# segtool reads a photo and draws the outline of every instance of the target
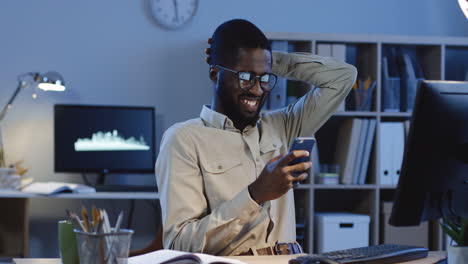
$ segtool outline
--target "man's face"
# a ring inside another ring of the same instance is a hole
[[[217,95],[221,101],[224,112],[235,124],[241,124],[239,126],[254,125],[257,120],[268,93],[262,90],[258,78],[255,82],[254,86],[248,90],[241,89],[237,74],[226,70],[222,70],[218,76],[218,80],[216,90]],[[225,66],[236,71],[245,71],[254,73],[259,76],[266,73],[271,73],[271,54],[268,50],[256,48],[250,49],[239,49],[237,65],[233,67]]]

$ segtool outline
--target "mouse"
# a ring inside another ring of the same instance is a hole
[[[340,264],[340,263],[328,258],[316,256],[300,256],[302,257],[297,257],[299,258],[289,260],[289,264]]]

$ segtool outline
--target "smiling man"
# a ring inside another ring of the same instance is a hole
[[[295,137],[313,135],[333,113],[349,92],[356,78],[356,69],[350,65],[331,58],[325,58],[308,54],[291,54],[273,52],[265,35],[253,24],[245,20],[232,20],[219,25],[212,37],[209,76],[213,83],[213,97],[211,106],[203,106],[200,117],[176,124],[167,130],[163,137],[159,156],[156,165],[156,176],[159,189],[163,224],[163,243],[165,248],[193,252],[199,252],[217,255],[259,255],[300,253],[300,248],[296,242],[294,200],[292,188],[294,182],[304,180],[307,176],[306,172],[294,178],[293,173],[306,170],[312,166],[310,162],[288,165],[296,158],[310,155],[305,151],[287,152]],[[260,111],[269,93],[275,86],[277,76],[308,82],[316,87],[293,104],[285,108],[263,114]]]

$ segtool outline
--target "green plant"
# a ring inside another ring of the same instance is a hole
[[[468,246],[468,218],[464,218],[452,219],[444,218],[443,222],[441,224],[442,229],[457,243],[457,246],[463,247]]]

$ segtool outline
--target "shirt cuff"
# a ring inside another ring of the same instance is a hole
[[[248,190],[248,187],[246,187],[231,200],[231,209],[233,210],[230,210],[231,214],[235,214],[233,218],[239,218],[240,220],[244,220],[249,218],[262,209],[262,206],[258,205],[251,197]]]

